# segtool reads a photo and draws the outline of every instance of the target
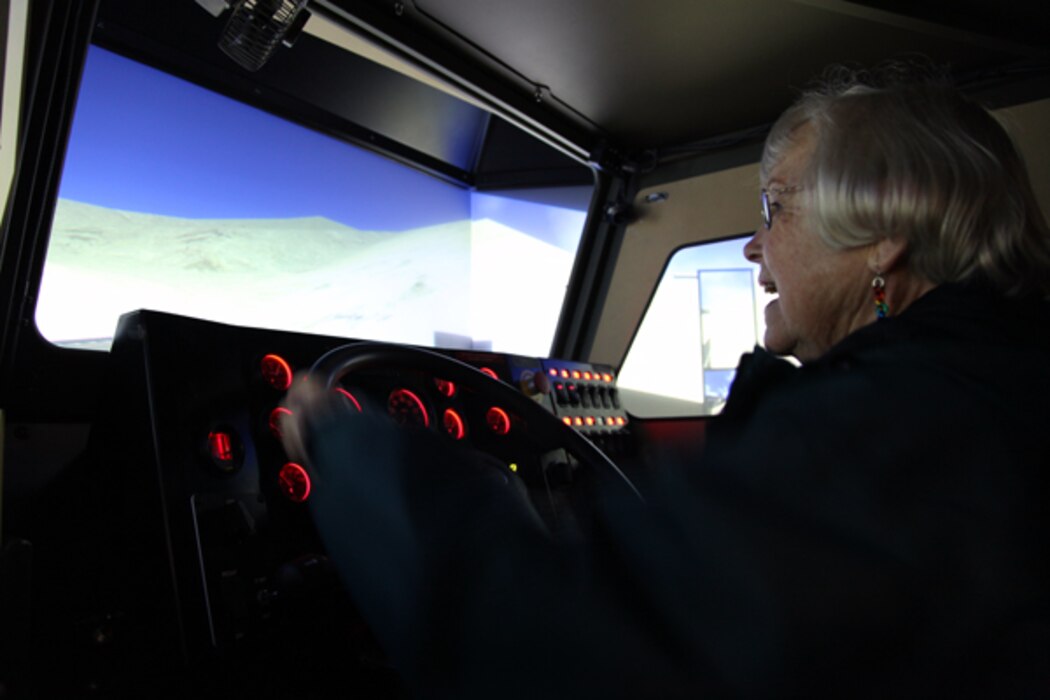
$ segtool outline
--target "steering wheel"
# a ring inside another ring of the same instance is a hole
[[[644,500],[630,479],[597,447],[580,432],[567,425],[538,403],[509,385],[455,358],[417,347],[363,341],[337,347],[322,355],[310,369],[310,374],[328,390],[338,387],[343,378],[355,372],[374,369],[422,371],[468,389],[500,406],[517,417],[536,446],[545,452],[563,448],[574,457],[579,469],[603,483],[612,483],[612,488],[625,487],[633,498]]]

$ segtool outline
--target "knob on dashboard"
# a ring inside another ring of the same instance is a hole
[[[526,395],[531,397],[547,395],[551,392],[551,385],[549,380],[545,373],[526,370],[521,375],[519,382],[520,389]]]

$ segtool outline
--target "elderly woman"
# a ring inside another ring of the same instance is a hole
[[[779,296],[766,307],[766,347],[744,357],[723,414],[711,423],[702,464],[664,470],[643,504],[614,492],[601,501],[594,537],[584,542],[552,542],[512,490],[474,480],[469,492],[442,482],[417,499],[409,472],[330,468],[361,435],[311,417],[306,392],[291,398],[312,439],[311,464],[336,485],[313,500],[317,524],[349,588],[412,690],[426,696],[719,697],[1024,697],[1050,695],[1050,519],[1046,514],[1050,460],[1046,400],[1050,393],[1050,238],[1020,160],[1004,131],[985,110],[930,81],[877,86],[841,81],[803,96],[772,128],[761,163],[763,225],[744,249],[767,290]],[[371,440],[375,460],[394,461],[404,442]],[[774,356],[791,354],[803,362],[800,367]],[[303,451],[297,430],[288,449]]]
[[[764,225],[744,249],[748,259],[761,265],[759,282],[782,297],[767,309],[766,349],[779,354],[792,354],[804,361],[817,359],[850,334],[877,319],[899,314],[936,287],[950,283],[977,282],[1006,297],[1047,296],[1050,286],[1050,242],[1024,168],[1006,134],[988,113],[944,88],[926,85],[880,90],[859,85],[837,91],[808,93],[779,119],[767,140],[761,167]]]

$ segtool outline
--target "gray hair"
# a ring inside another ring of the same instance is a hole
[[[897,66],[876,75],[839,68],[827,75],[822,87],[807,92],[777,120],[767,139],[761,163],[761,179],[765,185],[771,171],[796,141],[800,127],[811,128],[817,145],[800,182],[813,225],[825,243],[837,250],[865,245],[889,237],[903,237],[908,243],[907,262],[911,269],[935,284],[985,278],[1004,294],[1050,296],[1050,231],[1038,205],[1022,159],[1006,131],[987,110],[963,97],[943,80],[927,72],[917,82],[909,70]]]

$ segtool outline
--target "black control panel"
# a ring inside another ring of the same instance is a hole
[[[279,434],[286,393],[324,353],[351,342],[345,339],[238,327],[153,312],[136,312],[124,317],[112,350],[110,438],[102,443],[121,445],[111,457],[123,475],[126,517],[135,525],[125,534],[136,561],[127,574],[130,585],[150,591],[140,610],[157,625],[156,643],[179,640],[171,655],[194,665],[230,653],[300,647],[328,637],[331,630],[358,630],[352,605],[344,597],[307,513],[312,486],[308,472],[285,454]],[[515,410],[426,368],[400,365],[347,376],[334,388],[352,411],[384,413],[407,428],[431,430],[442,440],[484,451],[506,470],[530,483],[550,487],[545,470],[555,464],[564,474],[569,457],[551,458],[531,442],[527,423]],[[631,424],[619,401],[613,369],[607,366],[490,352],[452,350],[438,351],[510,387],[595,444],[613,459],[631,450]],[[323,621],[324,634],[312,628],[311,619]],[[339,643],[360,646],[360,638]]]

